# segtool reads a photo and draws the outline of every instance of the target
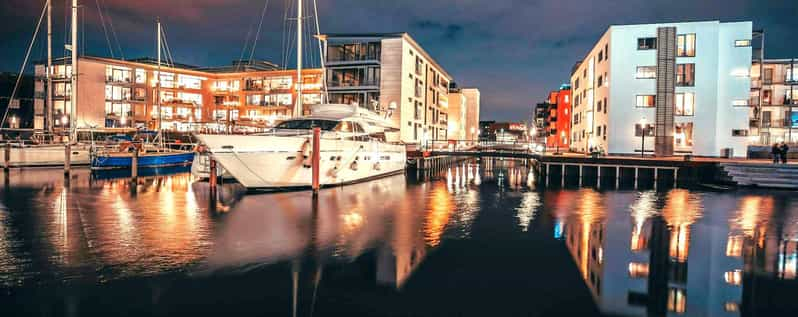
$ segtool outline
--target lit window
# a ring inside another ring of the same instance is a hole
[[[733,257],[740,257],[742,254],[743,236],[729,236],[727,240],[726,252],[726,256]]]
[[[674,115],[679,116],[694,116],[694,109],[695,97],[694,93],[678,93],[674,96],[676,97],[675,107],[675,111]]]
[[[695,86],[695,64],[690,63],[688,64],[680,64],[676,65],[676,86]]]
[[[744,129],[733,129],[732,132],[732,136],[737,137],[744,137],[749,135],[748,130]]]
[[[735,46],[736,47],[750,47],[751,45],[751,40],[735,40],[734,44]]]
[[[644,278],[648,276],[649,272],[649,267],[648,263],[630,262],[628,268],[629,276],[632,278]]]
[[[636,78],[641,79],[652,79],[656,78],[656,66],[638,66],[636,72]]]
[[[742,281],[742,274],[741,270],[736,270],[732,271],[726,272],[724,274],[724,279],[727,284],[734,285],[740,285]]]
[[[724,311],[729,312],[738,312],[739,310],[739,305],[735,302],[728,302],[724,303]]]
[[[736,107],[746,107],[749,105],[748,100],[742,99],[738,99],[740,100],[734,100],[732,101],[732,105]]]
[[[655,107],[655,95],[640,95],[636,96],[636,107],[641,108]]]
[[[674,288],[670,288],[668,291],[668,298],[667,305],[668,311],[674,312],[680,314],[685,312],[686,308],[686,292],[684,289]]]
[[[692,34],[683,34],[677,36],[677,56],[682,57],[695,57],[696,39],[696,34]]]

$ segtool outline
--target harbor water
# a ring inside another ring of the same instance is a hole
[[[315,200],[309,191],[252,194],[226,179],[211,196],[207,182],[196,182],[186,168],[144,172],[134,181],[122,173],[93,173],[87,169],[74,169],[67,179],[59,169],[25,169],[0,172],[0,316],[173,316],[178,315],[315,316],[798,316],[798,197],[794,192],[745,190],[715,191],[675,188],[605,190],[566,183],[564,188],[542,188],[524,162],[505,159],[462,162],[429,172],[403,174],[354,185],[322,189]]]

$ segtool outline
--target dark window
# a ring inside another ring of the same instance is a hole
[[[678,64],[676,70],[676,86],[695,86],[695,64],[689,63],[691,64]]]
[[[318,127],[325,131],[330,131],[336,127],[340,123],[338,121],[330,120],[291,120],[283,122],[277,125],[274,129],[304,130],[308,130],[313,128]]]
[[[650,124],[646,124],[645,126],[646,132],[646,136],[654,136],[654,126]],[[635,136],[640,137],[643,135],[643,130],[641,125],[639,124],[635,124]]]
[[[650,38],[638,38],[638,50],[651,50],[656,49],[656,38],[652,37]]]
[[[605,59],[609,59],[609,55],[608,44],[605,44],[604,50],[605,52]]]
[[[607,113],[608,104],[606,96],[603,100],[604,106],[604,113]]]
[[[602,111],[602,102],[600,99],[597,103],[597,111],[600,112]]]
[[[328,45],[327,52],[327,61],[333,62],[344,61],[378,60],[380,60],[381,48],[380,42],[370,42],[366,43],[358,43],[332,44]]]
[[[598,76],[597,85],[598,87],[602,87],[603,85],[603,76]]]
[[[744,129],[736,129],[732,130],[732,136],[739,137],[749,136],[748,135],[748,130]]]
[[[599,62],[603,61],[604,57],[604,52],[602,51],[601,50],[598,54],[598,62]]]

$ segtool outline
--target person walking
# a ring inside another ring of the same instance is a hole
[[[771,150],[772,154],[773,162],[774,164],[778,164],[780,160],[781,155],[780,153],[781,149],[780,148],[779,143],[774,143]]]
[[[780,149],[781,163],[783,164],[787,164],[787,157],[789,149],[789,146],[785,143],[787,142],[782,142]]]

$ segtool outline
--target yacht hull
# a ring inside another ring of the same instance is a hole
[[[10,156],[9,165],[12,167],[36,167],[63,166],[65,161],[65,150],[63,145],[46,145],[42,146],[22,147],[12,147],[10,150]],[[71,165],[88,165],[90,162],[90,151],[88,146],[74,146],[71,151],[70,162]]]
[[[294,137],[259,135],[244,136],[236,135],[198,135],[199,140],[207,146],[214,159],[232,176],[247,189],[294,189],[311,187],[312,171],[310,159],[311,140],[309,136],[298,136]],[[404,146],[372,141],[362,141],[322,138],[320,145],[320,185],[325,186],[340,185],[364,181],[403,172],[406,164],[406,155]]]

